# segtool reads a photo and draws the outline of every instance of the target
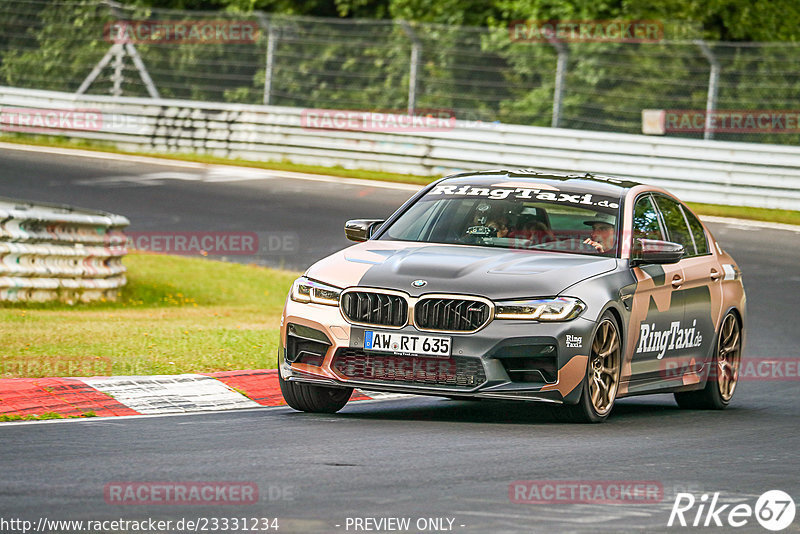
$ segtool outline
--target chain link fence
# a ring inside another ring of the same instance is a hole
[[[132,8],[105,1],[3,0],[0,4],[0,85],[73,92],[316,108],[412,112],[446,112],[466,120],[632,133],[642,133],[642,110],[800,110],[800,43],[707,43],[689,38],[651,42],[516,42],[507,28],[460,27],[384,20],[327,19],[256,13],[203,12]],[[713,134],[715,139],[798,145],[799,133],[743,132]],[[197,23],[212,24],[218,31],[212,38],[166,40],[163,33],[178,24],[197,29]],[[121,21],[147,24],[148,32],[123,41],[114,37]],[[223,30],[238,26],[255,29],[250,39],[237,38]],[[669,134],[703,138],[702,132]]]

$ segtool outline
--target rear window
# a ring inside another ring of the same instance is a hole
[[[709,254],[708,243],[705,232],[702,225],[695,215],[684,206],[681,207],[688,222],[695,244],[697,255],[704,255]]]
[[[675,201],[669,198],[657,195],[656,200],[664,222],[667,233],[667,238],[669,241],[683,245],[686,252],[684,257],[690,257],[696,255],[696,251],[694,241],[682,209],[680,205]]]

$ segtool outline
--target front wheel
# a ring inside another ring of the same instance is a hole
[[[565,405],[556,408],[555,415],[558,419],[570,422],[587,423],[597,423],[604,422],[610,414],[614,404],[619,384],[621,365],[621,350],[619,330],[616,321],[610,313],[606,312],[602,317],[595,332],[587,365],[586,374],[581,384],[582,391],[578,403],[574,405]]]
[[[278,375],[280,388],[284,399],[288,405],[296,410],[314,413],[335,413],[342,409],[348,402],[353,392],[353,388],[341,388],[329,387],[286,381],[281,376],[279,371]]]
[[[710,409],[721,410],[728,406],[738,382],[742,348],[741,333],[741,327],[735,313],[729,312],[722,321],[717,338],[714,359],[704,389],[696,391],[680,392],[674,394],[677,404],[684,409]]]

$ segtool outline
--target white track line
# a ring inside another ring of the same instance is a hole
[[[79,422],[101,424],[114,424],[119,421],[133,419],[192,416],[210,414],[229,414],[246,413],[254,411],[268,411],[283,410],[291,412],[296,412],[287,405],[275,406],[263,406],[253,402],[254,406],[241,407],[235,409],[227,408],[198,411],[187,411],[167,413],[144,413],[140,415],[107,416],[37,420],[29,420],[11,421],[0,423],[0,431],[5,428],[22,425],[73,423]],[[365,403],[369,404],[411,398],[422,398],[417,395],[391,393],[361,392],[367,395],[376,397],[353,402],[360,404]],[[84,378],[77,378],[85,382],[92,379]],[[126,378],[124,377],[110,377],[114,378]],[[138,379],[146,377],[134,377]]]
[[[55,148],[0,142],[0,149],[14,150],[31,152],[127,162],[207,170],[209,174],[214,173],[217,177],[207,181],[225,181],[218,175],[223,175],[226,171],[232,173],[235,177],[230,181],[237,181],[249,179],[241,176],[242,169],[248,169],[254,171],[251,179],[272,178],[280,178],[351,185],[367,187],[399,190],[416,192],[423,186],[419,185],[352,178],[337,177],[325,175],[266,169],[255,167],[203,163],[165,159],[147,156],[139,156],[75,149]],[[203,176],[199,175],[197,179],[203,182]]]
[[[771,222],[712,216],[705,216],[701,215],[700,219],[705,222],[710,223],[723,224],[740,227],[749,228],[755,228],[781,230],[800,233],[800,226],[788,224]]]
[[[213,164],[166,159],[149,156],[138,156],[86,150],[48,147],[0,142],[0,149],[13,150],[118,161],[209,170],[208,174],[217,174],[216,178],[205,177],[205,181],[226,181],[223,174],[227,171],[235,174],[229,180],[234,181],[249,179],[242,175],[242,169],[253,170],[252,179],[270,177],[343,184],[410,191],[417,191],[423,186],[410,184],[351,178],[337,177],[325,175],[266,169],[244,166]],[[735,225],[747,227],[773,229],[800,232],[800,226],[787,224],[712,216],[700,216],[703,221],[714,223]]]

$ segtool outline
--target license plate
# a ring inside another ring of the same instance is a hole
[[[419,335],[413,335],[391,332],[365,331],[364,344],[364,350],[371,351],[389,352],[400,355],[422,355],[434,357],[449,357],[451,353],[451,338]]]

